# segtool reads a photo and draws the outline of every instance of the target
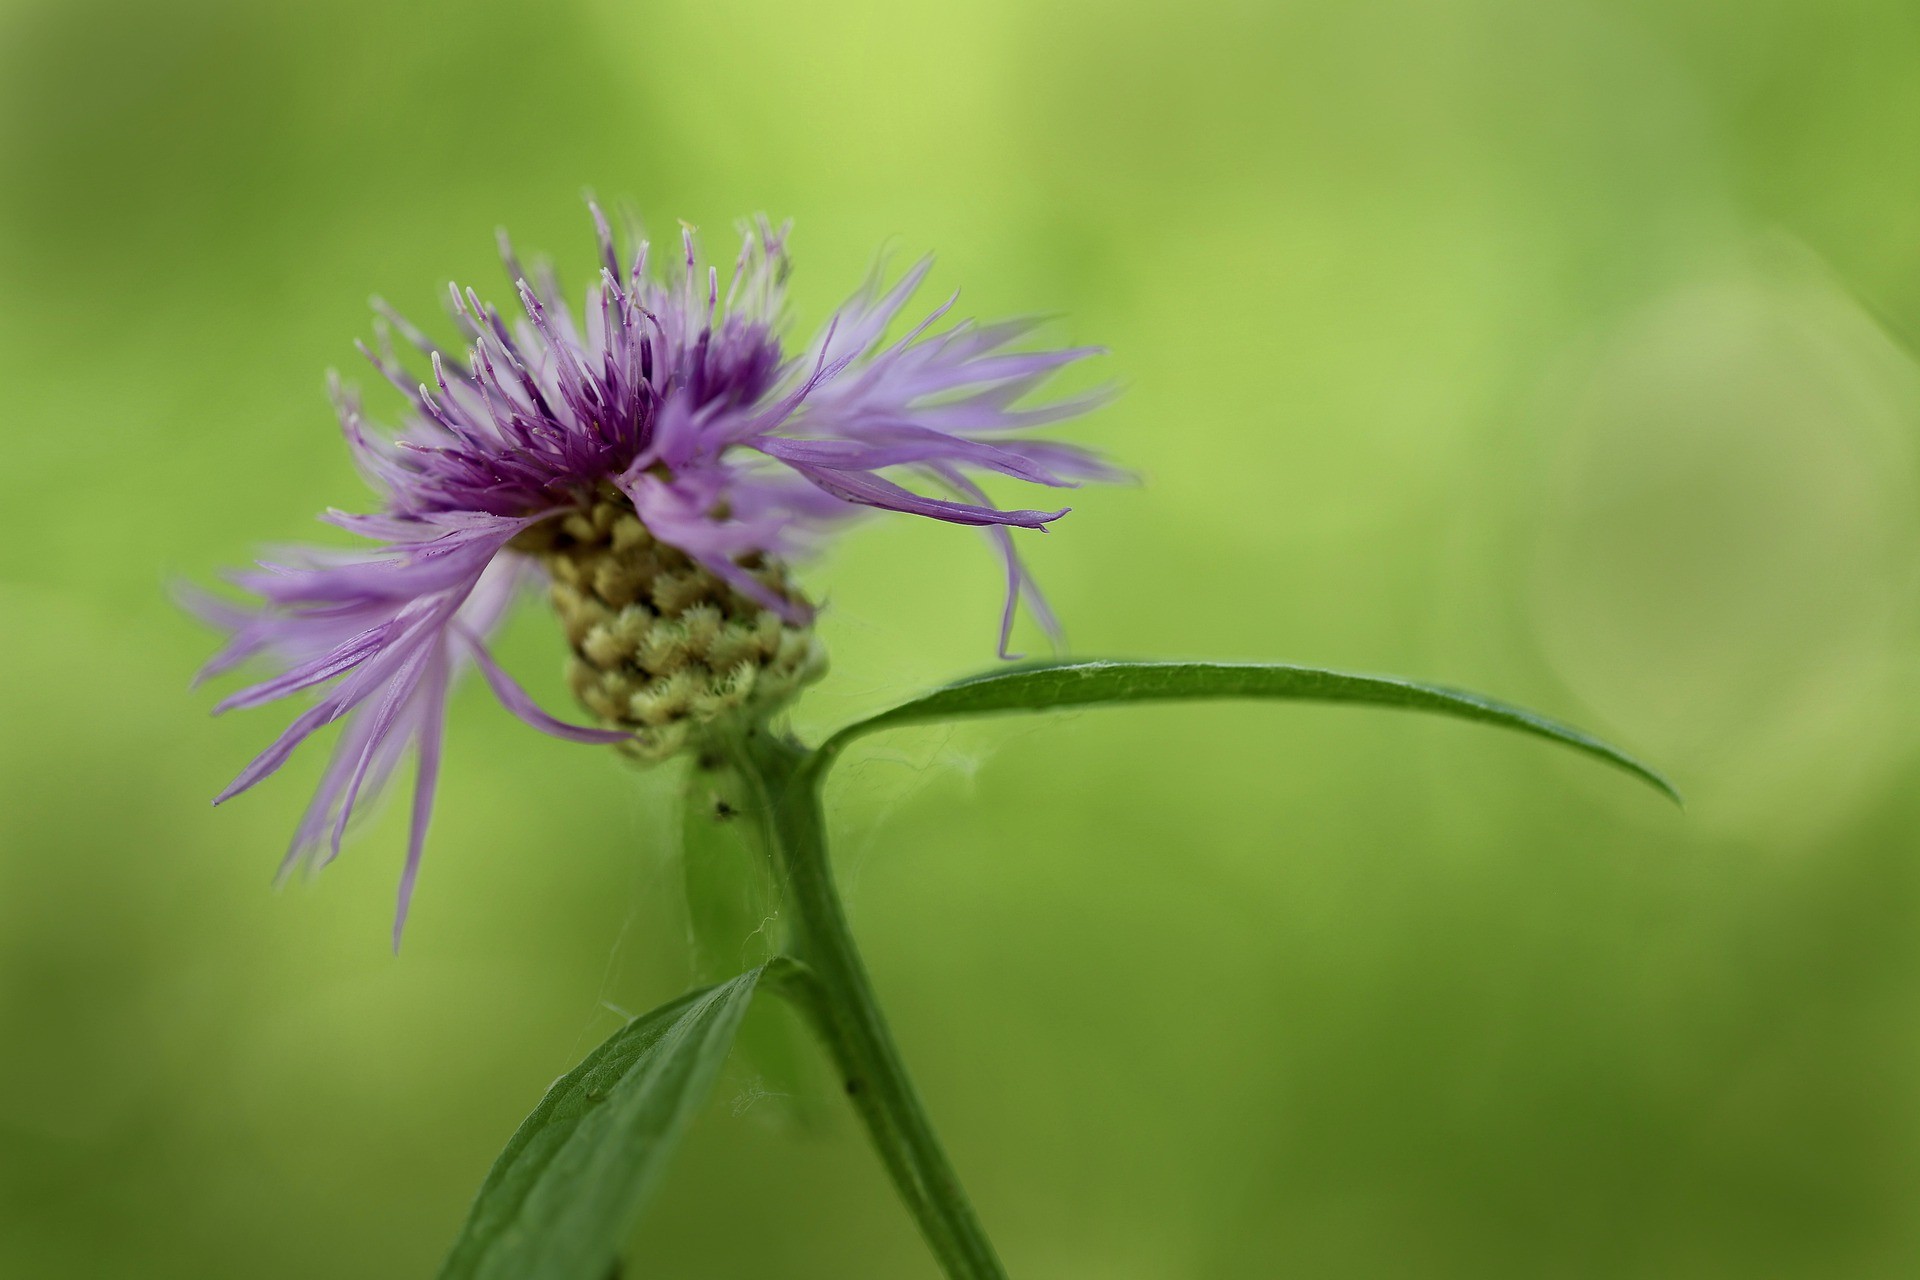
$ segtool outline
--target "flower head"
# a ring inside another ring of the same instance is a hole
[[[361,553],[300,548],[232,579],[258,599],[247,606],[196,593],[190,605],[231,636],[204,676],[264,656],[278,673],[225,699],[216,710],[253,706],[313,689],[319,696],[218,798],[224,801],[274,772],[308,736],[332,721],[346,722],[284,866],[330,861],[358,802],[381,788],[410,744],[417,760],[412,825],[395,935],[404,921],[431,811],[449,685],[471,663],[510,711],[546,733],[659,759],[729,716],[769,714],[824,668],[810,629],[813,611],[786,568],[849,518],[876,508],[984,528],[997,543],[1008,573],[1000,652],[1023,597],[1050,632],[1054,624],[1014,549],[1011,528],[1042,529],[1066,511],[996,508],[976,482],[986,472],[1059,488],[1115,474],[1089,451],[1024,433],[1092,408],[1100,393],[1031,406],[1025,399],[1055,371],[1093,350],[1011,350],[1035,322],[938,327],[952,299],[890,343],[886,336],[931,266],[924,259],[888,288],[876,274],[803,349],[783,345],[787,227],[751,226],[723,293],[717,268],[702,269],[691,229],[671,270],[652,274],[644,241],[623,258],[604,216],[594,207],[602,264],[577,319],[548,269],[524,272],[503,237],[501,249],[524,315],[511,323],[470,290],[451,289],[452,314],[467,343],[463,358],[444,351],[383,304],[379,347],[362,351],[408,400],[405,421],[393,432],[368,424],[356,394],[334,382],[334,398],[353,457],[381,500],[374,514],[328,513],[326,519],[376,544]],[[569,684],[605,727],[570,726],[541,710],[491,658],[486,639],[524,585],[545,579],[572,649]],[[388,333],[419,350],[429,381],[405,370]]]

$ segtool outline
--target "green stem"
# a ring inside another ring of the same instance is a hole
[[[895,1184],[949,1280],[1005,1280],[1005,1274],[936,1137],[879,1008],[833,881],[820,806],[816,760],[798,743],[759,728],[735,745],[739,767],[766,819],[768,840],[789,894],[792,954],[802,963],[781,986],[792,996],[833,1055],[846,1091]]]

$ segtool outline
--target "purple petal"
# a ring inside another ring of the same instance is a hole
[[[1068,513],[1069,507],[1050,512],[1035,510],[1001,510],[985,505],[937,499],[918,494],[890,481],[868,473],[833,471],[797,464],[796,471],[826,492],[858,504],[925,516],[951,523],[970,525],[1014,525],[1039,529]]]
[[[502,705],[522,721],[557,738],[585,744],[613,744],[633,736],[626,731],[577,726],[557,719],[539,707],[517,682],[497,664],[481,640],[470,633],[462,631],[461,638],[490,688]]]
[[[450,680],[449,664],[444,654],[437,654],[424,679],[423,696],[426,700],[419,737],[415,785],[412,801],[407,854],[398,888],[392,944],[395,953],[399,951],[412,900],[434,801],[441,762],[445,723],[444,709]]]

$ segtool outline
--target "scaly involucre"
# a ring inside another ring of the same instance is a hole
[[[411,744],[418,769],[394,940],[405,920],[432,806],[450,683],[471,662],[507,708],[537,729],[578,742],[622,742],[628,730],[570,726],[543,712],[491,658],[485,641],[521,588],[545,574],[540,560],[513,545],[530,527],[623,497],[653,539],[793,626],[809,621],[809,605],[755,570],[804,556],[845,519],[875,508],[984,528],[996,542],[1008,576],[999,643],[1003,655],[1021,598],[1050,632],[1054,623],[1014,549],[1010,527],[1041,529],[1066,511],[996,508],[975,479],[990,472],[1057,488],[1117,474],[1088,450],[1022,434],[1094,407],[1103,392],[1033,406],[1025,398],[1053,373],[1095,349],[1013,350],[1037,322],[957,323],[935,333],[952,298],[891,343],[884,338],[930,269],[924,259],[888,288],[877,272],[803,351],[782,347],[787,227],[751,226],[723,296],[717,268],[701,268],[690,230],[668,280],[651,275],[644,241],[623,261],[604,216],[594,207],[602,264],[577,320],[545,266],[525,273],[502,236],[501,250],[525,316],[510,323],[471,290],[451,289],[452,314],[468,345],[463,358],[448,353],[380,303],[379,348],[361,350],[407,399],[409,410],[397,431],[370,426],[353,391],[332,384],[341,423],[357,464],[382,501],[379,512],[324,517],[378,545],[362,553],[296,548],[231,579],[258,599],[244,606],[195,592],[191,606],[231,635],[203,676],[264,656],[279,673],[225,699],[216,710],[254,706],[312,689],[320,695],[218,798],[229,799],[274,772],[306,737],[335,720],[346,723],[282,869],[332,859],[356,805],[379,790]],[[388,326],[424,356],[431,382],[406,372],[391,345]]]

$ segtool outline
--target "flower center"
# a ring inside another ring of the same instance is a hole
[[[620,749],[643,762],[661,760],[695,743],[723,719],[765,717],[825,672],[825,654],[809,627],[797,626],[745,596],[677,550],[655,540],[623,497],[604,494],[569,515],[534,526],[514,541],[513,549],[539,557],[552,576],[551,598],[572,650],[567,680],[579,701],[605,724],[634,731],[635,737]],[[802,598],[783,565],[754,557],[741,563],[755,578],[788,600]]]
[[[774,386],[781,364],[781,349],[765,326],[729,319],[719,328],[704,331],[687,356],[683,383],[696,408],[718,403],[731,407],[753,404]]]

